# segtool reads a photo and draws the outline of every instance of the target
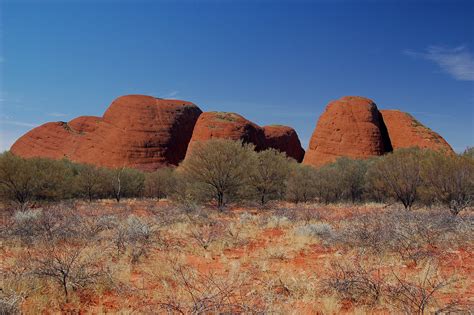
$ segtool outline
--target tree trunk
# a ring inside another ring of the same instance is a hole
[[[65,296],[66,302],[69,302],[68,297],[67,280],[67,276],[64,274],[62,278],[62,284]]]
[[[222,210],[224,202],[223,199],[224,195],[223,197],[224,194],[222,192],[218,192],[218,208],[221,212]]]

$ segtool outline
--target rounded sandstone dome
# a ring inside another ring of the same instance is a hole
[[[338,158],[344,156],[352,158],[366,158],[381,155],[391,150],[390,140],[389,140],[383,120],[374,102],[368,98],[356,96],[347,96],[328,104],[324,112],[319,119],[310,141],[309,148],[305,155],[303,163],[318,166],[333,162]]]
[[[103,117],[83,116],[72,120],[68,123],[49,123],[32,130],[16,141],[11,150],[15,154],[25,157],[39,156],[57,159],[66,157],[73,161],[108,167],[131,167],[149,171],[168,165],[177,165],[183,160],[196,122],[201,112],[197,106],[189,102],[177,100],[168,100],[142,95],[128,95],[117,98],[106,111]]]
[[[99,123],[102,121],[102,117],[90,116],[80,116],[68,122],[69,127],[76,131],[81,133],[86,132],[91,132],[95,131],[98,127]]]
[[[246,143],[250,143],[254,144],[257,150],[261,150],[265,148],[265,138],[262,129],[257,125],[243,117],[235,113],[219,112],[204,112],[199,118],[195,126],[190,143],[190,148],[196,142],[204,141],[217,138],[220,139],[241,140]]]
[[[444,151],[450,153],[454,153],[454,152],[450,145],[437,133],[426,127],[413,117],[410,114],[396,110],[380,110],[381,113],[389,134],[393,150],[401,148],[416,147],[440,151]]]
[[[302,162],[305,152],[301,145],[299,138],[295,130],[289,126],[275,125],[263,126],[265,138],[266,147],[275,149],[280,151],[286,153],[287,156],[292,158],[299,162]]]

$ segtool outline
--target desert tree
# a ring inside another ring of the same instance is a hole
[[[144,174],[137,170],[123,167],[107,171],[108,175],[107,176],[109,183],[109,190],[110,192],[118,203],[124,197],[138,197],[142,192],[144,185]]]
[[[77,174],[75,178],[77,193],[83,196],[87,197],[90,202],[95,198],[103,194],[104,190],[106,174],[105,170],[93,165],[83,164],[85,165],[78,165],[77,170]]]
[[[251,185],[255,191],[256,197],[262,205],[266,204],[269,200],[281,198],[284,193],[286,183],[290,170],[290,161],[285,154],[273,149],[269,149],[258,153],[257,155],[255,171],[251,175]]]
[[[474,159],[468,156],[458,156],[453,154],[449,154],[436,152],[432,152],[423,165],[423,177],[426,188],[435,198],[447,206],[453,215],[457,215],[460,211],[470,206],[474,198]]]
[[[167,168],[162,168],[150,173],[145,174],[144,189],[145,196],[148,197],[161,199],[166,197],[173,191],[176,184],[176,179],[172,168],[166,167]]]
[[[399,149],[380,158],[373,163],[370,168],[368,177],[370,181],[370,185],[371,189],[379,190],[388,197],[392,197],[403,204],[406,209],[410,209],[419,196],[419,190],[422,184],[422,165],[426,155],[426,151],[416,148],[410,148],[406,149]]]
[[[70,165],[67,161],[57,161],[41,158],[24,159],[7,152],[0,155],[0,193],[2,197],[17,204],[23,209],[32,201],[37,200],[56,200],[66,198],[70,195],[71,191],[72,171]]]
[[[71,290],[85,287],[94,283],[105,274],[100,265],[96,256],[86,252],[86,246],[76,244],[72,245],[68,244],[49,244],[41,252],[28,256],[26,264],[30,268],[33,275],[50,280],[59,285],[67,302],[69,299]]]
[[[317,195],[317,192],[315,184],[317,180],[318,176],[318,170],[310,166],[295,164],[292,168],[289,176],[287,181],[286,190],[286,198],[290,201],[297,203],[302,202],[307,202],[315,199]]]
[[[57,201],[71,198],[73,193],[74,187],[73,183],[74,175],[73,169],[75,165],[66,159],[60,160],[54,160],[46,158],[34,158],[27,161],[34,164],[35,174],[38,187],[35,198],[41,200]]]
[[[367,171],[367,161],[363,160],[356,160],[343,157],[336,160],[336,162],[329,166],[335,170],[335,177],[331,179],[333,183],[336,182],[341,191],[340,192],[342,198],[350,201],[353,203],[361,200],[364,192],[365,184],[365,175]]]
[[[315,179],[313,184],[316,195],[318,200],[327,204],[340,200],[342,196],[343,192],[343,188],[340,177],[341,175],[337,169],[331,165],[327,165],[317,169]]]
[[[26,160],[16,156],[8,152],[4,152],[0,157],[0,190],[3,198],[14,202],[23,208],[24,208],[27,203],[34,199],[35,194],[38,189],[35,174],[34,165]]]
[[[199,199],[211,199],[216,200],[218,208],[222,209],[228,201],[242,199],[248,194],[250,177],[254,170],[255,160],[255,154],[253,145],[243,143],[239,141],[235,141],[223,139],[213,139],[203,142],[199,142],[194,145],[190,155],[185,160],[182,165],[184,175],[193,188]]]

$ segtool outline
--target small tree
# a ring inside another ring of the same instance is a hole
[[[30,160],[31,163],[35,164],[36,174],[36,179],[39,187],[36,198],[40,200],[61,200],[71,198],[73,191],[73,164],[69,161],[65,159],[60,161],[44,158],[35,158]]]
[[[251,176],[251,184],[255,191],[257,197],[261,204],[263,205],[272,199],[276,199],[281,198],[284,193],[286,181],[290,171],[290,162],[284,153],[282,153],[274,149],[270,149],[258,153],[257,156],[256,171]]]
[[[103,193],[105,184],[106,172],[105,170],[100,168],[93,165],[86,165],[79,165],[77,169],[77,175],[75,179],[77,192],[81,195],[87,197],[90,202],[95,198]]]
[[[192,151],[190,156],[186,158],[182,165],[183,171],[188,181],[193,185],[194,191],[201,199],[216,199],[218,208],[221,210],[228,201],[240,199],[246,196],[248,192],[250,177],[249,175],[253,173],[255,162],[255,154],[253,145],[247,144],[243,144],[242,142],[222,139],[213,139],[208,141],[196,143]]]
[[[16,203],[23,208],[32,200],[33,200],[38,189],[35,173],[34,165],[26,160],[16,156],[8,152],[4,152],[0,157],[0,191],[3,198]]]
[[[16,203],[23,209],[27,206],[29,202],[36,200],[56,200],[66,198],[70,196],[72,184],[71,183],[73,175],[71,165],[68,161],[58,161],[41,158],[24,159],[13,155],[8,152],[0,155],[0,193],[3,198]]]
[[[138,170],[125,168],[118,168],[120,169],[109,170],[108,173],[109,184],[110,190],[113,196],[118,203],[124,197],[136,197],[140,196],[144,186],[144,174]]]
[[[443,153],[433,152],[429,157],[423,167],[423,177],[425,184],[427,190],[434,194],[434,198],[440,201],[444,204],[448,206],[452,214],[456,215],[464,209],[470,206],[474,198],[474,159],[467,156],[448,155]]]
[[[361,200],[364,192],[365,182],[365,175],[367,171],[367,161],[363,160],[355,160],[344,157],[336,160],[337,161],[330,166],[335,169],[336,173],[336,181],[333,177],[332,181],[336,182],[341,191],[340,192],[342,198],[350,201],[354,203]]]
[[[342,176],[334,166],[328,165],[321,168],[317,170],[317,173],[313,184],[316,195],[319,200],[327,204],[337,201],[341,198],[343,191],[342,181]]]
[[[317,195],[317,192],[315,184],[318,177],[318,173],[316,169],[310,166],[303,165],[299,164],[295,164],[292,168],[287,182],[286,193],[286,198],[290,201],[297,203],[302,202],[307,202],[315,199]]]
[[[145,174],[145,180],[144,184],[145,190],[145,196],[155,198],[161,199],[166,197],[173,191],[176,184],[176,179],[173,172],[173,168],[163,168],[157,170],[154,172]]]
[[[411,209],[412,205],[418,198],[419,189],[422,185],[421,168],[426,151],[415,148],[399,149],[380,158],[372,164],[368,178],[371,182],[371,188],[376,189],[382,192],[386,195],[394,198],[402,203],[406,209]]]
[[[70,290],[87,286],[95,282],[104,273],[97,261],[95,257],[85,253],[84,246],[70,245],[66,245],[50,244],[46,250],[36,255],[32,255],[27,258],[29,260],[27,263],[31,269],[33,274],[39,277],[49,279],[58,284],[63,292],[66,302],[69,302]]]

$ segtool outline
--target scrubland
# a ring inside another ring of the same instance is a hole
[[[409,212],[394,205],[388,207],[380,204],[352,205],[337,205],[273,203],[264,208],[250,205],[230,208],[224,211],[203,207],[186,208],[167,201],[131,199],[118,204],[109,200],[90,202],[69,202],[33,209],[2,217],[2,311],[6,313],[74,312],[97,313],[289,313],[293,314],[380,313],[468,313],[472,310],[474,258],[472,254],[473,220],[471,213],[455,217],[440,209],[419,209]]]
[[[360,161],[342,159],[324,168],[316,169],[296,164],[273,150],[255,154],[252,148],[240,143],[219,141],[195,151],[194,156],[175,169],[165,169],[146,174],[126,169],[108,170],[69,162],[38,159],[24,160],[5,153],[0,156],[1,227],[0,234],[1,273],[0,314],[66,313],[175,314],[217,313],[345,314],[470,314],[474,306],[473,207],[473,166],[472,151],[458,157],[417,150],[400,151],[376,160]]]

